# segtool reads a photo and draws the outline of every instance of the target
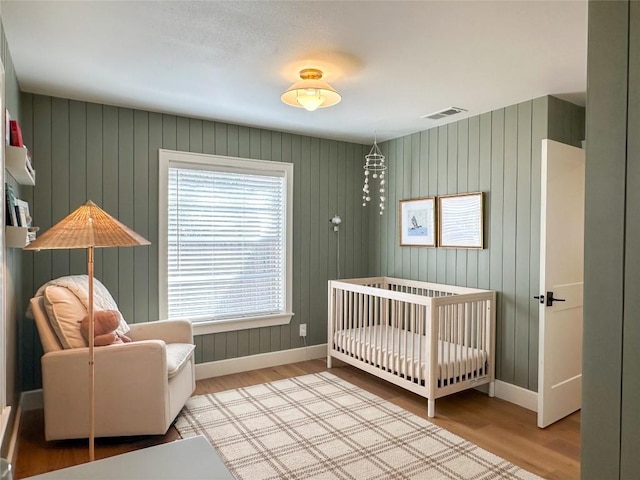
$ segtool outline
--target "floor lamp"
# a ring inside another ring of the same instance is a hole
[[[94,203],[89,200],[44,233],[24,248],[26,250],[79,249],[87,249],[88,277],[88,315],[90,319],[88,339],[89,343],[89,405],[90,418],[89,447],[90,461],[94,461],[95,419],[94,358],[94,303],[93,284],[94,262],[94,248],[121,247],[147,245],[151,243],[127,227],[101,209]]]

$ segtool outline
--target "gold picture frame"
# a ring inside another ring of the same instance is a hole
[[[438,197],[438,246],[446,248],[484,249],[483,212],[483,192],[474,192],[462,194],[444,195]]]
[[[436,202],[435,197],[423,197],[423,198],[399,200],[399,232],[400,246],[411,246],[432,247],[436,247],[436,231],[435,212]]]

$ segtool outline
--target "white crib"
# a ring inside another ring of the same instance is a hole
[[[495,292],[470,288],[384,277],[376,277],[335,281],[329,281],[328,332],[328,353],[327,364],[331,369],[331,359],[335,358],[409,390],[428,399],[428,417],[435,417],[435,400],[443,396],[488,383],[490,396],[494,396],[495,364]]]

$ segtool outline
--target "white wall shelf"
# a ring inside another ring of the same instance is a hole
[[[5,148],[5,166],[7,170],[16,181],[21,184],[35,186],[35,172],[31,165],[30,156],[27,148],[6,145]]]
[[[7,226],[5,228],[5,243],[7,247],[14,248],[22,248],[28,245],[31,241],[35,239],[35,232],[32,233],[33,238],[29,239],[29,227]]]

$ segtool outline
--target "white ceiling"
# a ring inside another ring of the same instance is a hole
[[[370,144],[376,132],[378,140],[394,138],[445,123],[419,117],[450,106],[466,108],[469,112],[449,118],[449,122],[551,93],[584,106],[586,84],[587,1],[576,1],[276,1],[1,1],[0,10],[19,83],[23,91],[337,139]],[[282,104],[280,96],[304,67],[318,67],[325,72],[325,78],[344,98],[337,106],[310,112]]]

